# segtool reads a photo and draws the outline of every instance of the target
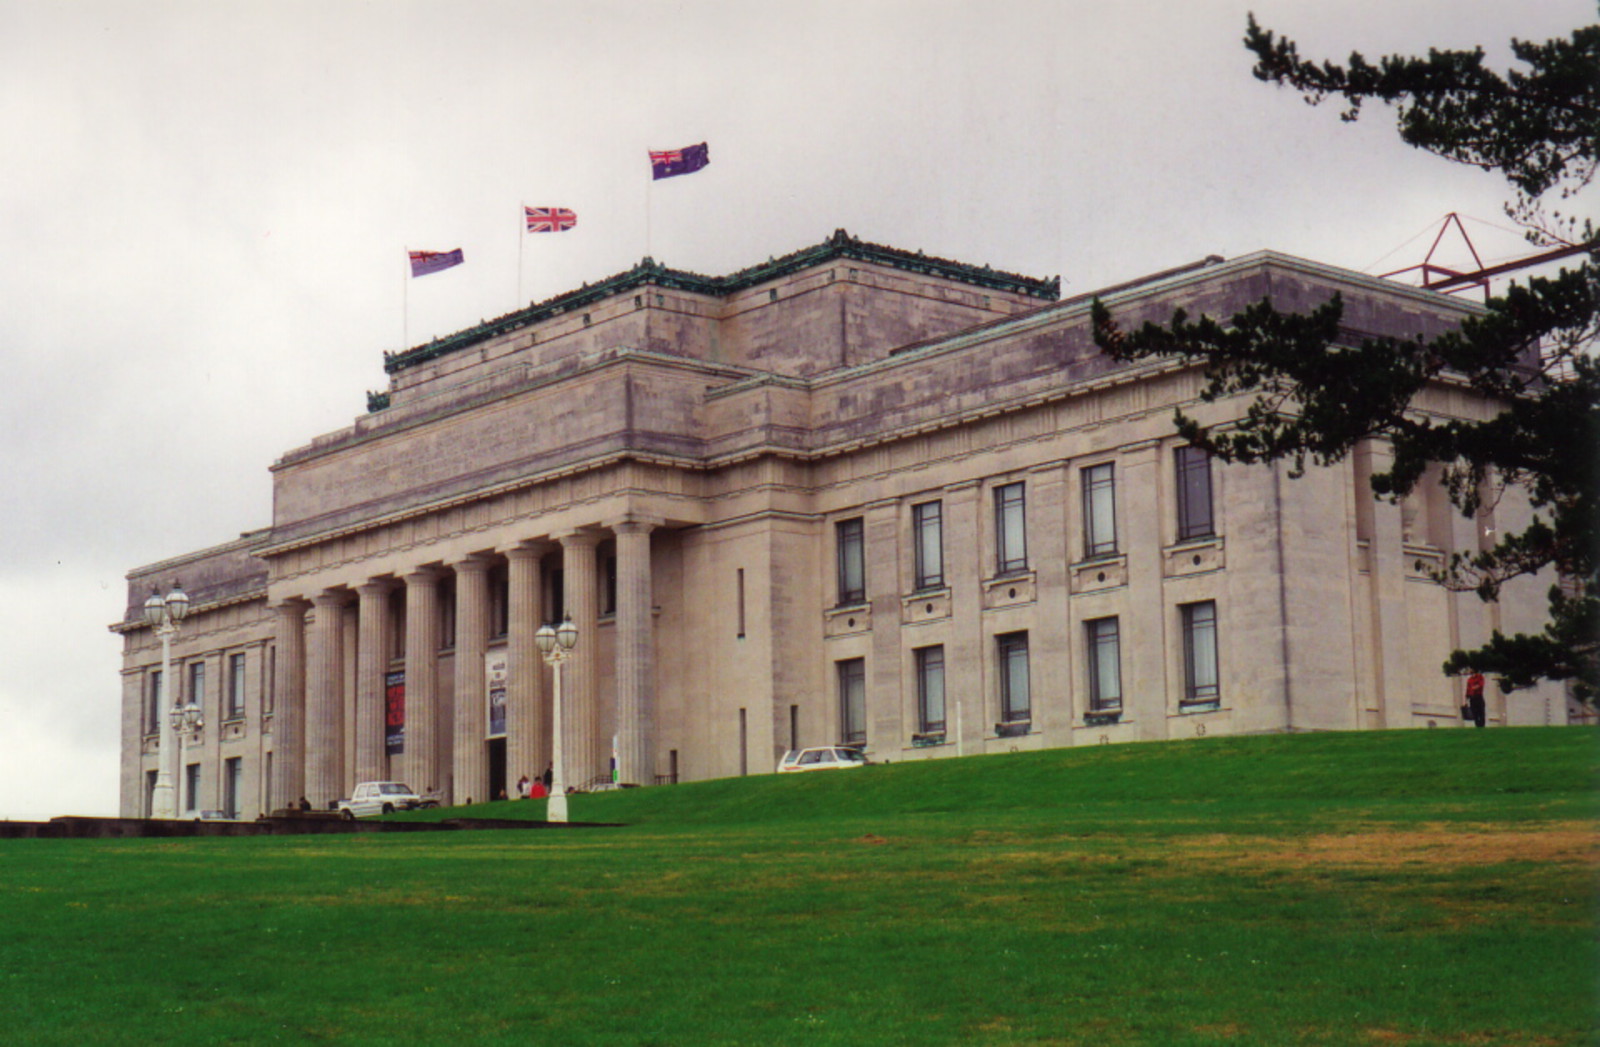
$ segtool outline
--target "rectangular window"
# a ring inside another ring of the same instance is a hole
[[[267,656],[264,667],[263,690],[265,697],[263,713],[268,715],[275,710],[276,682],[276,646],[267,647]]]
[[[233,757],[225,760],[223,783],[224,787],[223,806],[224,816],[229,819],[237,819],[240,815],[240,798],[242,782],[242,757]]]
[[[745,568],[737,568],[736,573],[737,625],[736,638],[744,638],[746,634],[746,607],[745,584]]]
[[[145,733],[159,733],[164,704],[163,699],[163,675],[161,670],[151,670],[148,675],[148,685],[146,699]]]
[[[862,603],[866,600],[863,522],[860,518],[839,521],[836,525],[836,544],[838,587],[838,602],[840,606]]]
[[[943,734],[946,728],[944,674],[944,659],[942,646],[933,646],[914,650],[918,698],[918,717],[920,732],[924,734]]]
[[[489,583],[491,607],[491,619],[490,638],[499,638],[507,635],[509,620],[509,570],[507,566],[498,564],[489,570]],[[561,603],[552,603],[552,607],[561,607]]]
[[[233,719],[241,718],[245,715],[246,669],[246,656],[243,652],[229,655],[229,675],[226,718]]]
[[[1185,666],[1185,688],[1184,705],[1217,707],[1220,703],[1217,640],[1217,626],[1215,604],[1211,601],[1181,605]]]
[[[866,716],[865,659],[858,658],[838,662],[837,667],[840,714],[840,740],[843,745],[863,745],[867,742]]]
[[[1178,541],[1214,535],[1210,463],[1210,457],[1201,448],[1183,447],[1176,450],[1176,471],[1178,516],[1177,537]]]
[[[1117,552],[1114,469],[1111,462],[1082,469],[1083,495],[1083,513],[1085,533],[1085,556],[1091,558],[1113,555]]]
[[[191,813],[199,810],[200,764],[192,763],[185,766],[184,810]]]
[[[996,534],[997,550],[997,573],[1004,574],[1025,571],[1028,567],[1026,544],[1024,483],[1018,482],[1001,486],[995,489]]]
[[[1031,706],[1028,643],[1027,631],[996,636],[1001,702],[1001,718],[1006,724],[1031,721]]]
[[[608,554],[601,559],[602,578],[600,615],[615,615],[617,610],[618,561],[615,554]]]
[[[933,501],[912,506],[912,517],[914,552],[915,589],[922,590],[941,587],[944,583],[942,564],[942,533],[941,502]]]
[[[1120,640],[1118,618],[1110,617],[1085,622],[1089,679],[1089,712],[1107,712],[1120,710],[1122,702],[1120,683]]]
[[[189,685],[188,702],[204,710],[205,698],[205,664],[202,660],[189,664]]]
[[[442,650],[454,649],[456,642],[456,593],[454,585],[439,587],[439,645]]]

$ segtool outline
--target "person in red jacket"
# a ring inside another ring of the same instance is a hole
[[[1466,701],[1466,712],[1478,728],[1486,727],[1486,704],[1484,694],[1485,681],[1483,675],[1479,673],[1473,673],[1467,679],[1465,695]]]

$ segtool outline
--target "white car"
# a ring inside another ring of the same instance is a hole
[[[854,748],[842,746],[823,746],[787,751],[775,770],[779,773],[817,771],[821,770],[858,768],[866,765],[867,761],[860,751]]]
[[[351,798],[338,800],[336,807],[345,819],[392,813],[397,810],[406,810],[438,806],[437,799],[425,799],[419,796],[407,784],[396,782],[366,782],[357,784]]]

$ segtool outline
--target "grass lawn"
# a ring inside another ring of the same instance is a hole
[[[1596,1023],[1596,734],[1584,729],[1430,730],[1210,739],[901,764],[835,773],[745,778],[573,798],[574,819],[627,822],[627,828],[225,839],[0,841],[0,1042],[9,1044],[280,1043],[510,1043],[543,1045],[948,1044],[1576,1045],[1594,1042]],[[443,812],[542,817],[540,800]]]

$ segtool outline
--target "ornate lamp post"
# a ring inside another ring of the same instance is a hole
[[[564,770],[562,687],[562,664],[569,656],[578,639],[578,630],[569,617],[557,626],[546,624],[540,627],[535,634],[535,641],[542,655],[553,670],[554,682],[552,710],[552,779],[547,809],[547,821],[564,823],[568,821],[567,799]]]
[[[178,761],[178,732],[188,713],[174,704],[168,716],[158,706],[157,714],[161,728],[158,771],[152,798],[152,816],[156,818],[174,818],[178,815],[174,784]],[[145,622],[153,628],[162,645],[162,674],[158,703],[164,702],[168,693],[176,693],[172,688],[170,644],[172,639],[179,631],[179,623],[188,613],[190,600],[175,580],[171,592],[164,598],[155,590],[144,604]],[[198,707],[191,704],[196,729],[203,725]]]

